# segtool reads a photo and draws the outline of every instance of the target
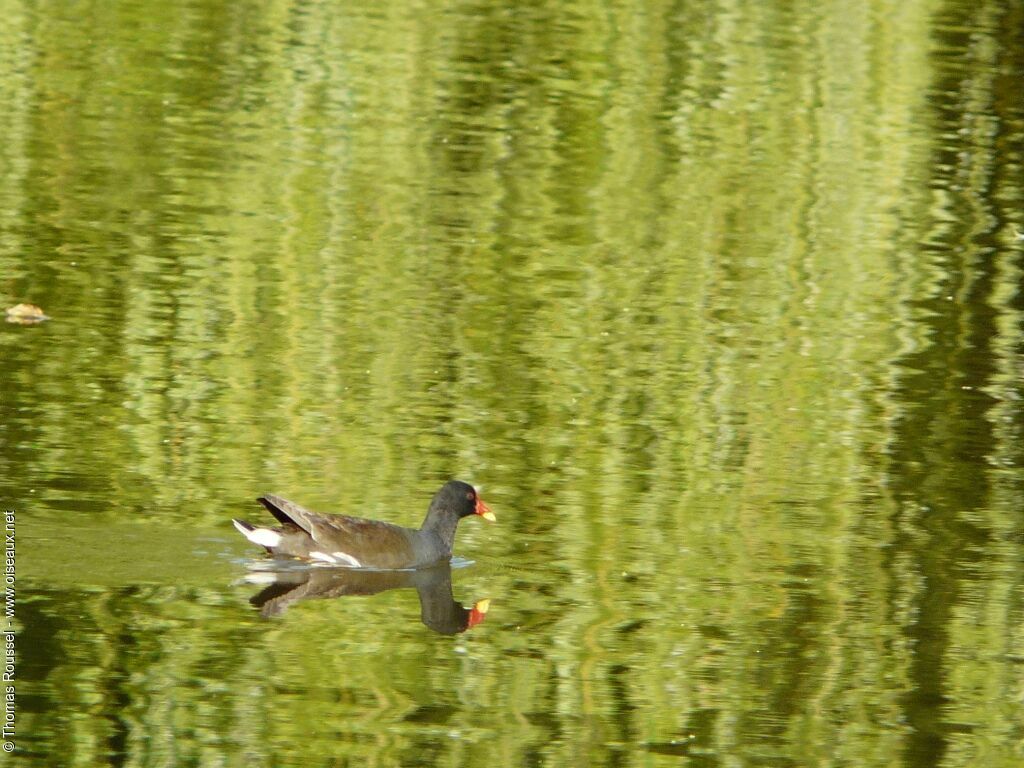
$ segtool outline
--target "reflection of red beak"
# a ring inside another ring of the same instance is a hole
[[[480,516],[487,520],[492,522],[496,521],[496,517],[494,514],[478,495],[476,502],[475,514]]]
[[[484,599],[475,603],[469,614],[467,625],[467,630],[483,622],[489,609],[490,599]]]

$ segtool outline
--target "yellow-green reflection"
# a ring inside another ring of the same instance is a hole
[[[534,4],[222,4],[179,4],[2,4],[0,103],[7,138],[0,146],[0,289],[7,305],[32,300],[54,318],[39,327],[0,327],[0,493],[19,513],[21,711],[25,748],[47,765],[808,765],[1011,766],[1021,762],[1021,330],[1021,209],[1020,8],[992,2]],[[432,491],[449,476],[481,483],[501,523],[462,527],[457,550],[477,564],[453,575],[455,599],[494,598],[486,624],[452,640],[422,627],[415,594],[401,590],[353,601],[303,604],[268,622],[247,606],[243,557],[253,554],[226,523],[273,489],[312,507],[417,523]]]

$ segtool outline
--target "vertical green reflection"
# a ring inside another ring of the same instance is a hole
[[[1021,140],[1019,4],[938,2],[445,4],[223,3],[194,1],[181,5],[4,3],[0,45],[0,169],[0,290],[7,305],[33,300],[55,319],[38,327],[0,327],[0,489],[22,515],[21,702],[27,749],[48,765],[804,765],[1009,766],[1019,763],[1021,425]],[[311,507],[416,523],[436,486],[453,475],[481,484],[500,525],[463,525],[458,550],[477,563],[455,574],[456,600],[495,599],[486,623],[454,641],[425,631],[411,591],[307,603],[265,622],[246,606],[245,548],[225,524],[262,491],[280,491]]]

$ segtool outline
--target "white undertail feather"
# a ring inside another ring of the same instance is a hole
[[[250,541],[258,545],[266,547],[275,547],[280,544],[282,538],[280,534],[272,530],[264,528],[248,528],[237,520],[232,521],[238,531]]]
[[[251,572],[246,574],[242,580],[247,584],[265,585],[276,584],[278,581],[278,574],[271,572]]]

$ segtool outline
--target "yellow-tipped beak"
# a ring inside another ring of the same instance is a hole
[[[475,509],[476,514],[491,522],[496,522],[496,517],[487,505],[478,496],[477,498],[476,511]]]

